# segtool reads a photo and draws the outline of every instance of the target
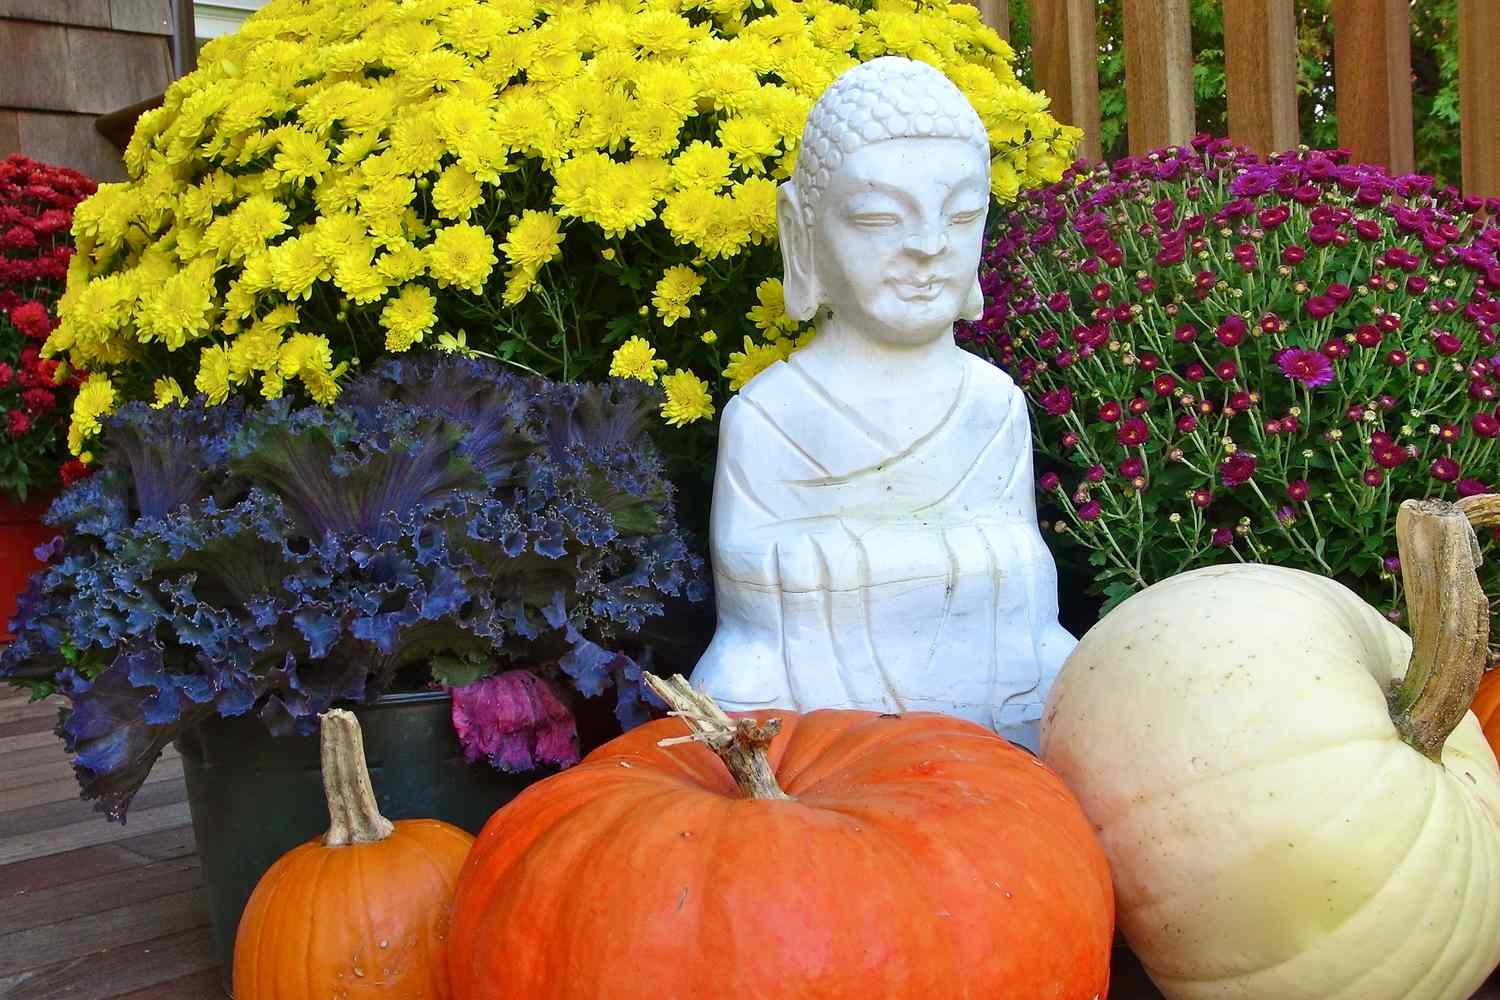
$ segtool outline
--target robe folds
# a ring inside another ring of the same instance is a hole
[[[958,390],[937,424],[904,449],[892,442],[877,420],[833,396],[794,358],[765,369],[728,404],[722,420],[711,517],[711,548],[718,612],[717,630],[692,679],[728,709],[853,707],[887,712],[942,711],[981,723],[1032,747],[1046,692],[1076,640],[1057,624],[1057,571],[1036,524],[1030,432],[1023,394],[1004,372],[965,352]]]

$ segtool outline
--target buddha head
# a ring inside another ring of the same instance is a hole
[[[889,346],[917,346],[947,334],[958,317],[977,319],[984,305],[977,275],[990,192],[988,139],[985,127],[969,101],[940,71],[926,64],[899,57],[881,57],[844,72],[825,91],[810,112],[793,176],[778,190],[778,229],[783,256],[785,304],[797,320],[838,318],[840,323]]]

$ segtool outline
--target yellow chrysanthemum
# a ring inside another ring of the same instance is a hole
[[[199,370],[195,379],[195,388],[205,395],[207,402],[211,405],[218,405],[225,402],[232,387],[230,368],[230,357],[228,349],[220,345],[212,345],[204,348],[200,354]]]
[[[775,278],[768,278],[756,288],[757,305],[747,313],[747,317],[765,334],[773,337],[794,331],[799,324],[785,312],[784,291],[782,280]]]
[[[468,223],[460,223],[440,229],[432,243],[423,250],[429,273],[442,287],[456,286],[477,294],[482,292],[485,283],[497,262],[493,241],[482,228]]]
[[[636,379],[654,384],[657,380],[659,372],[665,370],[668,364],[665,360],[656,358],[655,349],[642,337],[636,336],[627,340],[616,349],[612,356],[609,372],[610,376]]]
[[[325,142],[313,135],[294,128],[283,128],[276,133],[279,148],[272,165],[287,180],[297,182],[320,180],[330,165],[329,149]]]
[[[729,381],[729,390],[737,391],[772,363],[786,359],[791,353],[791,343],[784,340],[760,344],[754,343],[750,337],[744,337],[743,350],[732,352],[722,375]]]
[[[687,319],[691,313],[687,303],[703,288],[704,279],[690,267],[683,265],[676,265],[667,269],[653,290],[652,303],[665,326],[671,326],[680,319]]]
[[[153,401],[150,406],[155,409],[160,409],[170,405],[178,405],[186,403],[186,396],[175,378],[164,377],[156,380],[153,386]]]
[[[722,147],[702,140],[697,140],[687,145],[671,162],[670,173],[671,183],[679,190],[698,190],[712,193],[721,189],[728,181],[732,165],[728,151]]]
[[[483,187],[470,171],[460,164],[452,164],[445,168],[432,189],[433,206],[442,218],[453,220],[466,220],[484,200]]]
[[[75,401],[68,433],[68,444],[71,455],[80,455],[86,441],[99,433],[102,419],[114,410],[116,401],[116,391],[108,377],[99,373],[94,373],[80,386]]]
[[[719,127],[719,141],[737,166],[758,172],[764,170],[764,158],[778,152],[780,138],[767,121],[757,116],[741,116],[726,120]]]
[[[423,339],[436,323],[436,298],[427,288],[416,284],[408,284],[382,308],[380,319],[381,325],[386,331],[386,349],[393,352],[403,352]]]
[[[554,213],[529,210],[524,212],[508,232],[502,248],[507,258],[514,267],[530,270],[533,274],[560,254],[563,238],[560,219]]]
[[[678,427],[714,416],[715,408],[707,384],[692,372],[677,368],[672,374],[662,376],[661,383],[667,397],[659,411],[668,426]]]

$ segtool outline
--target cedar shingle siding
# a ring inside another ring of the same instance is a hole
[[[171,80],[171,0],[0,0],[0,115],[0,156],[18,152],[35,159],[72,167],[100,180],[121,180],[124,171],[117,151],[94,127],[94,118],[161,93]]]

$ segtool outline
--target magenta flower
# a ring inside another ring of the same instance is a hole
[[[1178,385],[1178,381],[1173,375],[1164,373],[1156,377],[1153,381],[1152,389],[1159,396],[1169,396]]]
[[[1304,480],[1295,480],[1288,483],[1286,490],[1288,498],[1295,502],[1302,502],[1307,500],[1310,495],[1310,485]]]
[[[1495,414],[1480,412],[1474,415],[1471,422],[1471,426],[1477,436],[1484,438],[1491,438],[1500,437],[1500,414]]]
[[[1459,479],[1461,472],[1459,464],[1450,457],[1444,456],[1435,460],[1430,469],[1430,473],[1433,478],[1445,482],[1453,482]]]
[[[1304,348],[1286,348],[1277,354],[1275,359],[1283,374],[1289,378],[1307,387],[1317,387],[1327,385],[1334,381],[1334,369],[1332,361],[1320,352]]]
[[[1123,422],[1116,433],[1117,441],[1122,445],[1128,447],[1143,445],[1150,437],[1149,426],[1144,420],[1138,417],[1133,417]]]
[[[1210,506],[1213,500],[1213,495],[1211,490],[1205,488],[1201,488],[1193,491],[1192,502],[1197,508],[1204,509]]]
[[[1364,324],[1357,329],[1355,335],[1356,341],[1361,347],[1372,348],[1378,346],[1382,338],[1380,330],[1372,324]]]
[[[1058,490],[1060,486],[1060,480],[1058,475],[1054,472],[1046,472],[1040,478],[1038,484],[1039,488],[1044,492],[1052,492]]]
[[[1099,407],[1098,414],[1098,418],[1102,421],[1110,423],[1114,423],[1120,419],[1122,415],[1122,408],[1119,402],[1111,400],[1104,403]]]
[[[1232,453],[1219,467],[1221,480],[1226,487],[1237,487],[1243,485],[1252,479],[1256,470],[1257,462],[1256,457],[1242,450]]]
[[[513,670],[452,690],[451,719],[468,761],[488,759],[494,767],[509,771],[528,771],[545,764],[568,766],[579,761],[578,735],[572,714],[547,683],[527,670]]]
[[[1085,522],[1090,522],[1098,519],[1102,513],[1102,508],[1100,504],[1097,500],[1090,500],[1077,508],[1077,515],[1079,519]]]
[[[1305,305],[1306,312],[1314,319],[1321,319],[1333,313],[1337,307],[1337,303],[1331,298],[1325,295],[1317,295],[1310,298]]]
[[[1238,367],[1235,361],[1230,358],[1220,362],[1215,366],[1214,371],[1217,377],[1223,381],[1231,381],[1238,373]]]
[[[1226,347],[1233,347],[1243,342],[1247,329],[1247,325],[1244,319],[1237,314],[1228,316],[1218,325],[1216,333],[1219,342]]]
[[[1066,385],[1044,393],[1040,399],[1040,404],[1047,413],[1053,416],[1063,416],[1071,410],[1073,398],[1070,390]]]
[[[1446,355],[1457,354],[1462,348],[1462,341],[1456,336],[1448,332],[1441,332],[1434,337],[1434,344],[1439,353]]]
[[[1198,422],[1195,415],[1189,413],[1180,415],[1177,419],[1176,424],[1177,430],[1182,434],[1190,433],[1196,429]]]
[[[1368,486],[1373,487],[1378,487],[1384,482],[1384,472],[1378,468],[1369,468],[1364,471],[1362,475],[1363,482]]]
[[[1085,474],[1086,479],[1092,483],[1099,483],[1104,480],[1106,473],[1103,465],[1095,464],[1088,469]]]
[[[1218,527],[1213,530],[1211,537],[1212,544],[1221,547],[1228,547],[1232,545],[1233,541],[1233,535],[1232,530],[1228,527]]]
[[[1484,482],[1471,478],[1466,478],[1459,481],[1457,485],[1458,497],[1463,498],[1491,492],[1489,487]]]

